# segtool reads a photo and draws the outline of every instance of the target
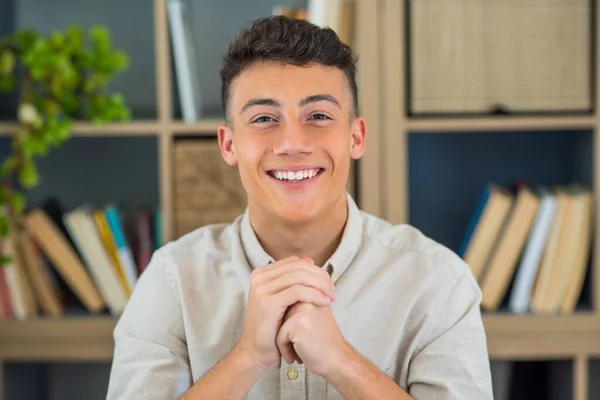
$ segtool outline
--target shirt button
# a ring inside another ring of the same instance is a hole
[[[337,282],[338,278],[339,277],[335,274],[334,273],[331,277],[332,283],[335,284]]]
[[[290,380],[294,380],[298,378],[299,375],[297,370],[295,368],[291,368],[287,370],[287,375]]]

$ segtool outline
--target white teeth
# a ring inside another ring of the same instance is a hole
[[[291,171],[274,171],[274,177],[279,180],[296,181],[300,181],[304,179],[310,179],[314,177],[318,174],[319,169],[309,169],[311,170],[295,171],[297,172]]]

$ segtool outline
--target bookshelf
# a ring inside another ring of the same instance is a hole
[[[383,39],[380,60],[381,79],[387,83],[382,88],[383,109],[380,114],[382,129],[380,152],[383,159],[379,166],[379,171],[394,171],[394,173],[380,173],[382,190],[376,192],[378,197],[372,200],[384,218],[394,223],[410,222],[414,204],[409,182],[415,175],[411,168],[417,168],[417,161],[409,161],[411,154],[411,142],[422,140],[428,135],[427,143],[443,140],[444,145],[455,139],[464,144],[469,140],[483,142],[483,137],[492,136],[497,144],[500,135],[549,135],[561,131],[567,137],[572,134],[570,141],[581,140],[573,137],[591,131],[592,140],[584,142],[591,147],[591,186],[595,194],[600,186],[600,141],[597,133],[600,126],[600,110],[585,112],[508,115],[440,115],[422,116],[409,112],[410,90],[408,86],[410,44],[409,35],[410,0],[382,0],[377,3],[382,10],[379,34]],[[600,262],[597,256],[600,241],[595,234],[592,250],[590,285],[591,308],[565,315],[512,315],[508,313],[483,313],[491,359],[512,361],[525,360],[547,361],[566,360],[571,361],[572,379],[572,398],[576,400],[591,399],[590,384],[590,360],[597,358],[600,351],[600,343],[597,339],[600,329]],[[599,104],[600,85],[597,78],[590,81],[595,83],[592,105]],[[592,41],[596,55],[600,51],[598,33],[594,31]],[[599,77],[600,67],[597,62],[592,69],[592,76]],[[591,2],[597,22],[600,14],[595,2]],[[594,213],[600,212],[600,201],[595,196]],[[595,232],[600,228],[599,218],[595,218]],[[447,152],[457,148],[452,146]]]
[[[364,157],[358,164],[357,198],[362,209],[397,224],[410,220],[409,165],[409,135],[424,136],[432,132],[452,135],[458,132],[476,135],[492,132],[519,131],[527,132],[546,131],[596,130],[600,123],[600,110],[592,114],[573,115],[474,117],[413,117],[402,111],[407,109],[405,73],[406,69],[406,0],[357,0],[356,48],[360,56],[359,69],[360,103],[369,128],[368,145]],[[215,137],[221,118],[214,116],[192,123],[184,123],[176,109],[177,98],[171,55],[165,0],[153,0],[151,11],[153,73],[150,93],[155,90],[154,105],[145,104],[130,123],[111,124],[99,127],[84,123],[76,124],[73,131],[74,141],[90,138],[108,138],[112,140],[148,138],[155,140],[157,173],[158,202],[163,211],[163,233],[165,240],[174,240],[173,177],[174,173],[173,148],[177,138],[200,137]],[[573,375],[573,400],[588,399],[589,361],[600,356],[600,294],[600,261],[594,261],[593,311],[557,316],[484,314],[490,357],[494,360],[571,360]],[[2,399],[2,362],[110,362],[113,348],[112,333],[116,320],[107,316],[75,316],[62,319],[37,319],[26,321],[0,321],[0,399]],[[17,126],[12,121],[0,121],[0,137],[8,138]],[[600,187],[600,158],[593,157],[594,187]],[[600,153],[600,141],[593,135],[594,154]],[[599,249],[600,241],[597,236],[593,249]],[[596,82],[596,97],[600,92],[600,82]],[[596,218],[596,231],[600,227]]]

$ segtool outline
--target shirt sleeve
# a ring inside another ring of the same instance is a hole
[[[453,286],[441,291],[435,304],[436,310],[427,335],[418,352],[410,364],[407,383],[410,395],[419,400],[423,399],[458,400],[493,400],[490,362],[488,354],[486,336],[480,312],[481,292],[472,274],[464,271]]]
[[[114,352],[108,385],[107,400],[129,400],[176,399],[190,387],[192,380],[184,331],[179,290],[174,278],[169,259],[168,247],[163,247],[155,252],[149,264],[139,278],[134,290],[114,330]]]

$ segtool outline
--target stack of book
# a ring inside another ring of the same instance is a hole
[[[591,188],[578,184],[550,187],[531,187],[525,184],[517,184],[512,191],[491,182],[486,188],[470,222],[458,253],[469,265],[482,290],[482,308],[486,311],[497,311],[501,305],[507,305],[509,311],[515,313],[557,314],[562,313],[571,313],[575,310],[582,291],[591,256],[593,229],[593,204]]]
[[[68,310],[82,310],[89,314],[99,314],[107,311],[115,317],[121,314],[140,276],[150,261],[154,251],[162,245],[161,224],[161,211],[155,208],[137,210],[132,228],[128,230],[121,211],[114,203],[98,209],[86,204],[66,212],[56,200],[49,200],[45,204],[27,211],[20,222],[13,221],[7,237],[1,241],[2,254],[10,259],[0,270],[0,319],[24,320],[40,317],[63,317]]]

